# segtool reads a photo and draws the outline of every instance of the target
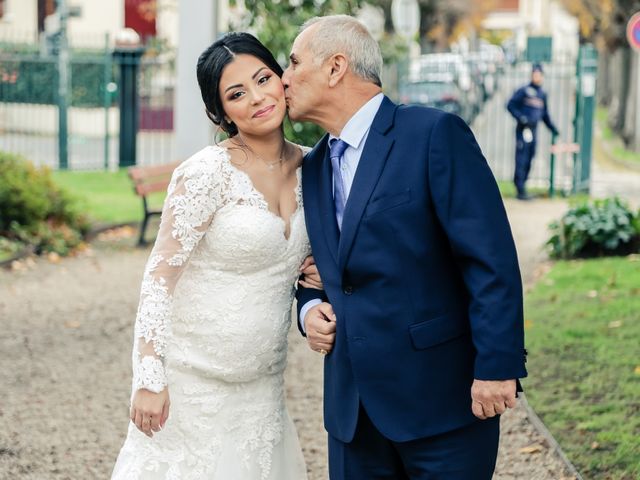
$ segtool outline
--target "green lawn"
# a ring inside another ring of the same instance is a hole
[[[528,399],[585,479],[635,480],[640,478],[640,256],[632,257],[560,262],[528,293],[525,310],[526,341],[529,352],[529,378],[524,382]]]
[[[127,176],[126,168],[115,172],[107,172],[99,171],[95,172],[59,171],[52,172],[53,177],[56,182],[78,198],[81,206],[96,223],[122,223],[142,220],[142,200],[134,194],[131,182]],[[153,206],[162,203],[163,194],[151,195]]]
[[[610,128],[607,123],[607,109],[603,107],[598,107],[596,111],[596,119],[602,131],[602,140],[608,144],[608,149],[613,157],[629,163],[636,163],[640,165],[640,152],[635,152],[626,148],[625,147],[622,141]]]
[[[504,180],[498,180],[497,183],[501,194],[503,198],[515,198],[517,192],[514,184],[512,181]],[[528,193],[534,196],[539,197],[548,197],[548,188],[534,187],[527,189]]]

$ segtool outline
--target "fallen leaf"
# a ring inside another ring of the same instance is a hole
[[[640,375],[640,365],[638,365],[637,367],[636,365],[634,372],[636,375]]]
[[[524,328],[526,329],[530,329],[533,325],[533,321],[526,319],[524,322]]]
[[[611,321],[608,326],[610,329],[617,328],[621,327],[623,324],[623,322],[618,320],[616,321]]]
[[[591,445],[591,449],[594,450],[598,449],[600,446],[598,442],[594,441]]]
[[[533,443],[535,444],[524,447],[519,450],[521,454],[522,453],[530,454],[542,452],[544,449],[542,445]]]
[[[12,271],[20,271],[25,269],[25,267],[23,263],[17,260],[15,260],[11,262],[10,267]]]
[[[590,290],[587,294],[588,297],[591,298],[596,298],[598,295],[598,291],[596,290]]]
[[[80,327],[81,325],[81,323],[77,321],[71,320],[67,321],[66,321],[64,325],[67,328],[71,328],[75,329]]]
[[[47,256],[48,261],[52,263],[59,263],[61,259],[60,255],[58,253],[54,252],[50,252]]]

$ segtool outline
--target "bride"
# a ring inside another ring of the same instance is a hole
[[[181,164],[173,174],[164,206],[159,233],[145,270],[134,334],[132,401],[128,434],[114,468],[112,479],[213,479],[300,480],[307,476],[295,428],[285,408],[283,382],[294,285],[302,270],[304,286],[322,287],[310,254],[304,219],[300,178],[303,149],[286,141],[281,128],[286,109],[283,86],[280,81],[282,70],[272,55],[253,35],[233,32],[212,44],[199,58],[197,68],[198,81],[209,118],[230,136],[218,145],[206,147]]]

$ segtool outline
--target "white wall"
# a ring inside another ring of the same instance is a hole
[[[79,46],[102,46],[107,32],[111,36],[112,43],[115,36],[124,26],[124,8],[125,0],[68,0],[69,5],[81,7],[82,11],[81,17],[69,19],[68,29],[70,42]],[[0,22],[0,39],[15,40],[23,40],[27,42],[37,42],[37,0],[5,0],[5,16]],[[179,36],[179,0],[157,0],[158,7],[157,20],[157,32],[159,36],[167,39],[170,46],[177,47]],[[218,31],[226,31],[229,13],[228,0],[218,0]],[[215,0],[200,0],[200,2],[211,2]],[[195,11],[201,10],[199,4]]]
[[[124,1],[118,0],[67,0],[67,4],[81,7],[82,11],[81,17],[73,18],[69,19],[68,28],[69,40],[72,45],[85,46],[102,46],[106,33],[109,33],[112,42],[117,32],[123,28],[124,24]]]
[[[34,0],[30,1],[24,0],[5,0],[5,12],[3,17],[0,21],[0,39],[5,40],[13,40],[29,42],[33,42],[37,41],[37,2]]]

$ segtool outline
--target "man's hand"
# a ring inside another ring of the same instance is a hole
[[[324,302],[309,309],[304,319],[304,323],[307,341],[311,349],[324,354],[329,353],[332,349],[335,341],[336,323],[336,317],[333,311],[332,306],[328,303]]]
[[[471,388],[472,406],[472,410],[475,416],[483,420],[505,412],[507,408],[514,408],[516,405],[516,380],[493,381],[479,380],[475,379]]]

